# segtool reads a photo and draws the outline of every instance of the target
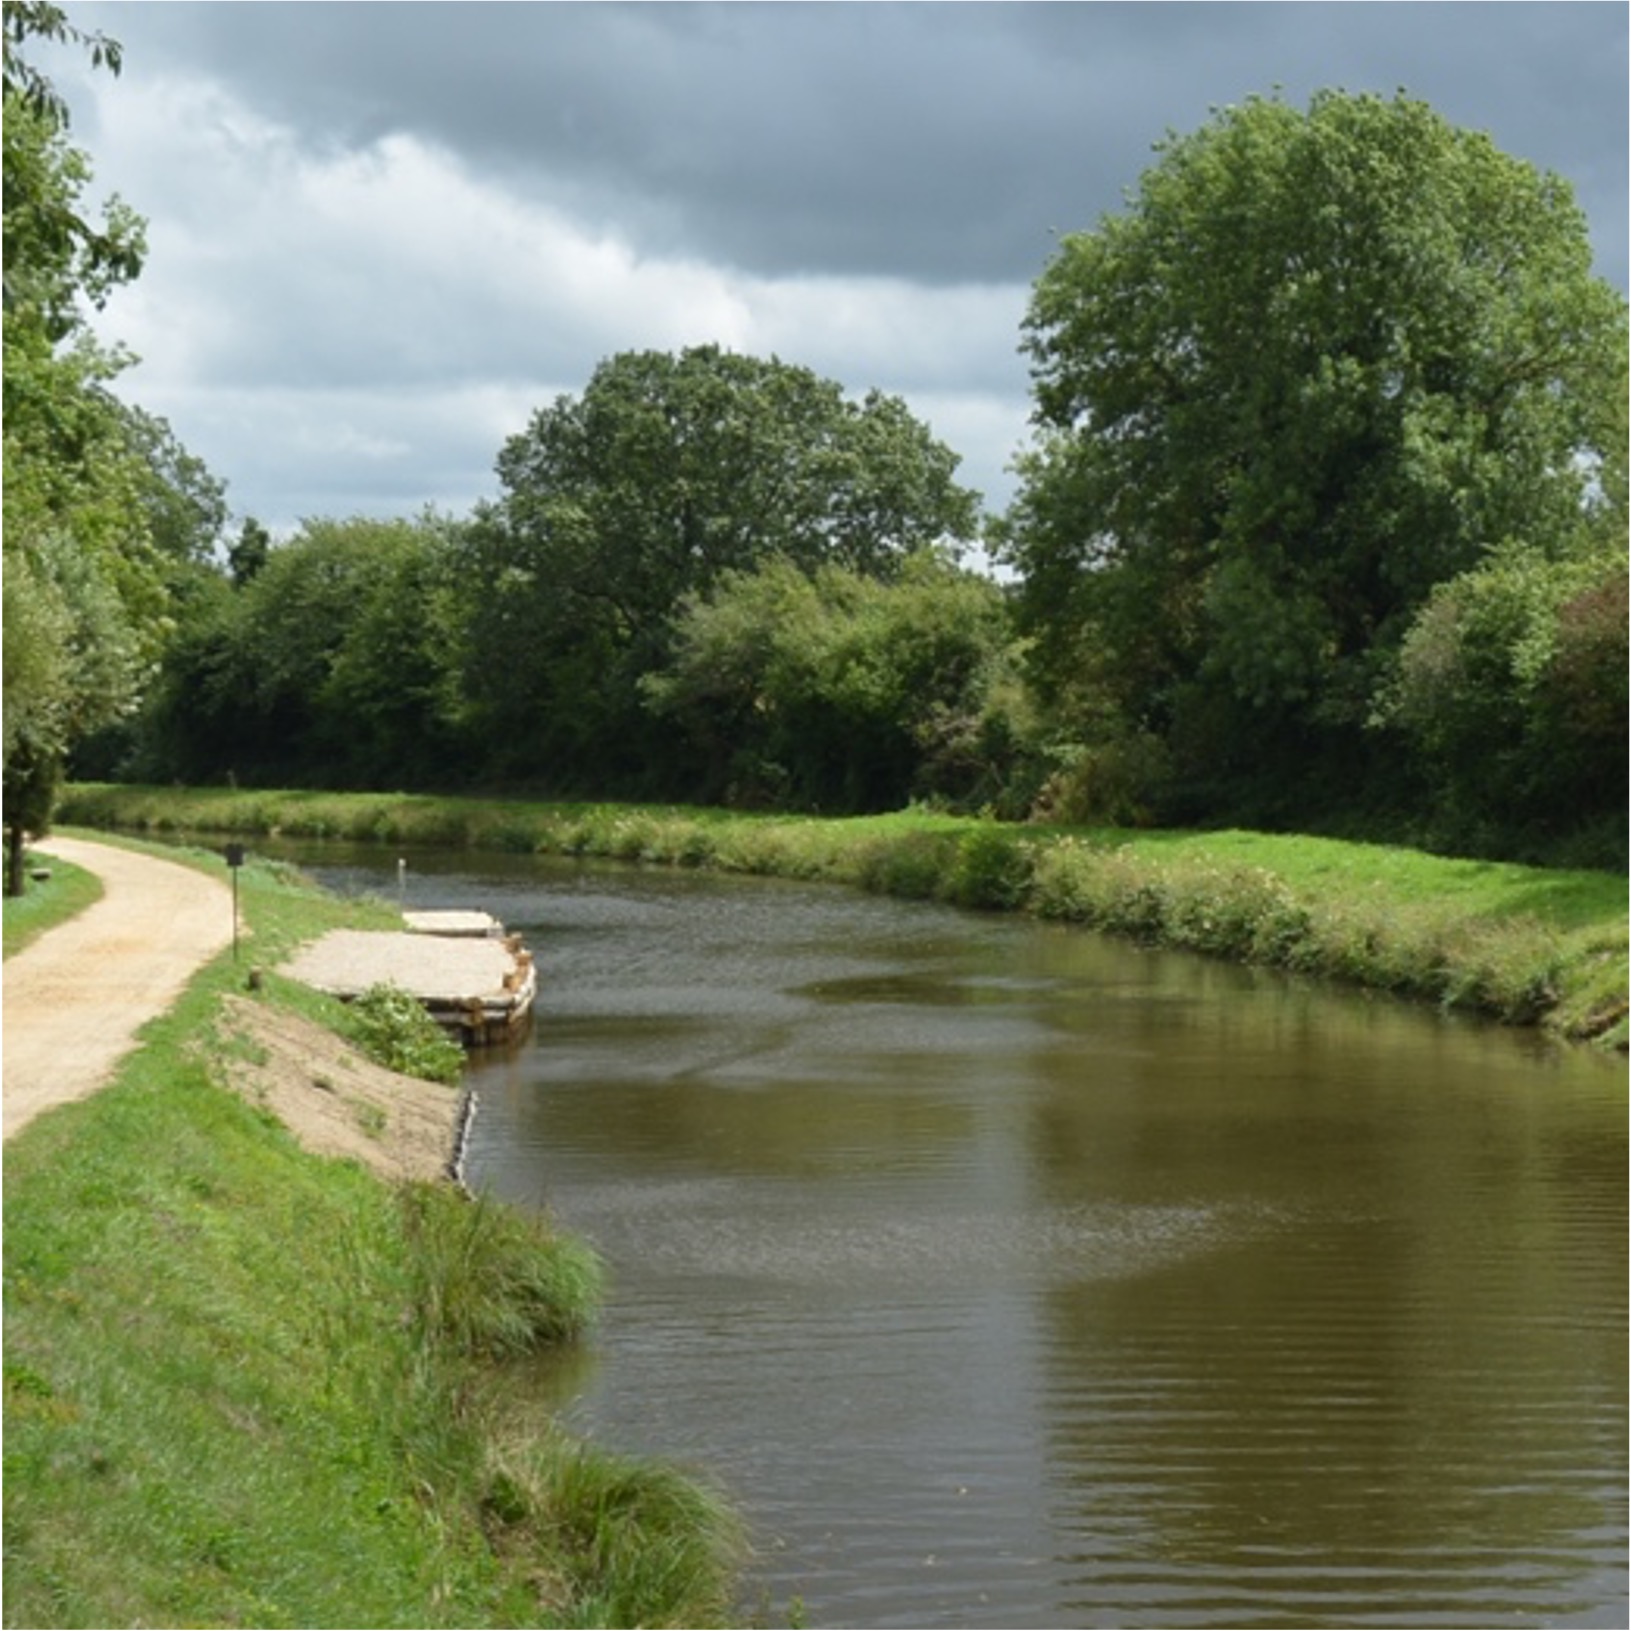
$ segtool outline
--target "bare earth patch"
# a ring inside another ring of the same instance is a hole
[[[231,1042],[223,1062],[227,1083],[250,1102],[268,1110],[286,1126],[304,1148],[321,1155],[353,1159],[389,1179],[433,1179],[446,1175],[455,1147],[461,1102],[460,1089],[396,1074],[366,1059],[343,1039],[301,1016],[269,1008],[244,997],[225,998],[222,1029]]]

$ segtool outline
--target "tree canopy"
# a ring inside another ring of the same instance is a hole
[[[459,626],[454,613],[459,524],[429,512],[415,520],[310,520],[287,543],[266,552],[263,565],[232,582],[217,568],[210,589],[197,592],[169,653],[145,720],[133,764],[138,771],[194,779],[292,780],[312,785],[422,785],[452,778],[461,748],[457,738]],[[245,531],[256,546],[260,535],[250,522]]]
[[[125,420],[104,387],[126,360],[96,343],[85,314],[140,268],[142,223],[115,199],[95,226],[84,217],[80,198],[91,174],[86,156],[67,141],[67,111],[46,78],[28,64],[22,51],[30,37],[82,40],[53,6],[7,4],[4,15],[4,551],[5,647],[4,744],[9,786],[20,801],[22,780],[50,776],[73,741],[129,704],[155,651],[165,609],[163,584],[144,524],[134,512],[142,465],[128,445]],[[98,36],[88,39],[94,60],[117,67],[117,50]],[[31,809],[49,801],[30,795]]]
[[[602,362],[579,397],[560,397],[503,447],[496,464],[505,496],[477,517],[469,580],[484,585],[474,616],[472,698],[493,732],[566,775],[592,757],[616,782],[661,765],[673,742],[642,705],[639,678],[666,663],[673,646],[672,618],[685,595],[708,590],[723,574],[778,557],[809,573],[828,563],[884,579],[924,546],[969,541],[976,529],[977,497],[952,480],[958,460],[896,398],[873,392],[854,402],[838,384],[799,366],[703,346],[677,353],[627,352]],[[619,744],[622,763],[607,763],[608,744]]]
[[[75,748],[137,707],[170,632],[178,599],[199,586],[225,515],[224,489],[162,421],[115,398],[109,386],[134,359],[99,342],[91,322],[113,291],[139,274],[145,252],[144,223],[115,197],[93,218],[82,200],[92,175],[88,156],[69,140],[69,108],[48,77],[27,59],[28,46],[41,40],[82,46],[95,66],[120,71],[118,42],[71,26],[61,8],[34,0],[6,0],[4,8],[4,748],[7,821],[12,830],[8,889],[21,888],[21,839],[46,825],[66,758]]]
[[[1022,614],[1037,639],[1035,675],[1056,697],[1090,680],[1128,723],[1168,742],[1181,773],[1213,803],[1255,780],[1307,796],[1309,766],[1349,772],[1363,761],[1364,727],[1411,621],[1436,585],[1474,567],[1503,540],[1556,557],[1579,549],[1624,487],[1625,302],[1591,272],[1586,224],[1565,182],[1503,154],[1483,135],[1454,128],[1418,100],[1324,92],[1304,112],[1267,98],[1222,110],[1194,135],[1169,139],[1123,210],[1064,240],[1036,285],[1024,332],[1034,378],[1036,445],[1021,461],[1019,495],[1004,528],[1005,557],[1022,574]]]
[[[698,799],[852,812],[921,798],[1069,823],[1294,825],[1531,858],[1622,856],[1625,831],[1627,365],[1625,300],[1592,275],[1585,223],[1566,186],[1408,99],[1321,93],[1303,110],[1256,98],[1167,143],[1122,210],[1063,240],[1037,281],[1021,339],[1033,366],[1035,443],[1020,457],[1018,497],[984,541],[1017,580],[1002,586],[959,565],[982,520],[950,450],[895,396],[853,393],[805,367],[712,347],[613,354],[497,451],[500,496],[464,517],[309,519],[281,543],[252,520],[227,544],[224,491],[162,421],[115,402],[106,385],[123,360],[97,348],[85,312],[140,261],[139,223],[119,210],[93,231],[78,207],[86,163],[66,142],[61,105],[18,62],[22,14],[64,29],[53,7],[7,9],[5,653],[7,810],[40,811],[67,750],[88,773],[353,786],[521,788],[563,796]],[[135,699],[172,620],[150,701],[136,721],[89,734]]]
[[[784,557],[774,557],[750,572],[726,571],[710,593],[685,596],[677,616],[675,651],[668,667],[646,676],[641,686],[651,707],[681,726],[707,779],[700,784],[702,797],[729,802],[847,810],[893,809],[912,797],[938,797],[965,804],[986,804],[1001,797],[1016,752],[1015,731],[1001,704],[1001,683],[1017,671],[1007,607],[996,584],[925,550],[915,553],[888,582],[831,562],[808,575]]]

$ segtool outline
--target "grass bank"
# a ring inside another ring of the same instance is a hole
[[[881,892],[987,909],[1019,910],[1167,945],[1363,985],[1548,1031],[1566,1039],[1625,1045],[1627,1034],[1627,894],[1624,876],[1444,858],[1395,847],[1250,832],[1175,833],[1018,826],[918,811],[841,820],[740,815],[711,809],[551,803],[429,796],[133,787],[99,784],[70,788],[62,819],[99,827],[152,832],[219,832],[578,855],[841,881]]]
[[[387,1185],[356,1165],[308,1155],[272,1116],[222,1087],[222,998],[243,982],[228,953],[203,972],[102,1093],[39,1118],[7,1145],[5,1197],[5,1623],[13,1625],[249,1624],[267,1626],[696,1625],[727,1620],[736,1532],[721,1499],[694,1478],[569,1439],[526,1396],[515,1355],[535,1379],[541,1349],[576,1338],[591,1317],[599,1269],[588,1249],[528,1215],[433,1184]],[[320,897],[279,866],[253,863],[240,874],[240,897],[254,958],[263,965],[323,928],[366,921],[374,910]],[[336,1019],[325,1000],[271,977],[260,998]]]
[[[4,897],[3,928],[3,955],[9,958],[51,927],[73,916],[100,898],[103,892],[101,883],[95,876],[56,857],[30,856],[29,861],[30,872],[37,868],[47,874],[39,879],[32,879],[24,895]]]

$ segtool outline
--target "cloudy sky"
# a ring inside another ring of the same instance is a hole
[[[1196,129],[1213,108],[1276,89],[1300,106],[1320,87],[1410,93],[1572,184],[1591,221],[1598,271],[1624,290],[1627,280],[1627,17],[1625,4],[878,4],[82,3],[66,0],[70,21],[123,42],[123,76],[90,73],[71,53],[35,53],[67,94],[100,188],[118,191],[149,223],[149,261],[139,281],[115,296],[98,327],[143,358],[119,388],[171,426],[226,484],[232,508],[286,534],[305,516],[412,515],[428,503],[459,513],[499,492],[492,465],[503,440],[616,351],[709,343],[806,365],[858,394],[873,386],[902,396],[963,459],[960,476],[1001,510],[1030,407],[1018,325],[1058,233],[1090,227],[1134,188],[1163,132]]]

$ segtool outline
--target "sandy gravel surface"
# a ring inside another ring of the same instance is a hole
[[[332,931],[299,951],[280,971],[297,981],[334,994],[352,998],[378,983],[390,983],[421,999],[502,1001],[505,996],[505,978],[516,968],[516,959],[501,940],[452,938],[403,932],[340,929]]]
[[[225,999],[226,1030],[243,1044],[222,1058],[226,1079],[241,1095],[277,1116],[305,1148],[321,1155],[356,1160],[386,1178],[432,1180],[446,1175],[455,1150],[462,1102],[460,1089],[398,1075],[363,1058],[338,1037],[303,1017],[234,996]]]
[[[3,964],[3,1136],[8,1139],[46,1108],[88,1096],[109,1079],[117,1063],[135,1044],[137,1031],[174,1002],[197,969],[232,941],[231,886],[182,865],[93,842],[55,836],[31,847],[83,867],[103,880],[104,897],[75,918],[49,931]]]

